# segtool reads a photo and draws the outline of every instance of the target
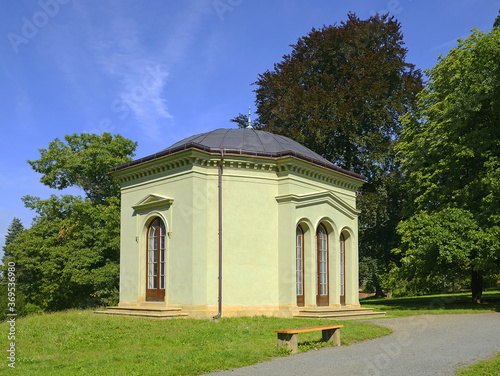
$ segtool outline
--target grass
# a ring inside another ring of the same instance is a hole
[[[217,323],[206,320],[193,320],[185,319],[160,321],[125,317],[94,316],[90,310],[71,310],[57,313],[30,316],[18,320],[16,324],[16,370],[8,368],[5,356],[0,371],[10,375],[134,375],[193,375],[211,372],[220,369],[230,369],[264,361],[276,356],[288,355],[287,351],[277,348],[277,337],[273,330],[333,323],[332,320],[283,319],[263,317],[222,319]],[[341,340],[344,345],[389,334],[391,330],[362,322],[342,321]],[[329,345],[320,341],[321,332],[299,334],[299,352]],[[2,349],[5,354],[10,346],[7,337],[9,326],[4,321],[0,326]]]
[[[490,359],[485,360],[474,364],[470,366],[456,371],[454,375],[463,376],[496,376],[500,375],[500,353]]]
[[[206,320],[172,320],[160,321],[123,317],[94,316],[90,310],[71,310],[57,313],[29,316],[16,321],[16,369],[9,369],[6,357],[0,367],[0,374],[19,375],[146,375],[197,375],[221,369],[230,369],[264,361],[273,357],[289,355],[287,350],[277,348],[275,329],[281,329],[335,323],[344,325],[341,331],[342,346],[389,334],[391,330],[363,322],[304,319],[285,319],[264,317],[242,318],[225,318],[216,323]],[[387,317],[400,317],[418,314],[469,313],[500,311],[500,290],[483,293],[486,302],[477,306],[470,303],[470,293],[445,294],[406,298],[380,299],[366,299],[361,302],[363,307],[373,307],[377,311],[387,311]],[[500,375],[500,354],[493,358],[459,371],[456,375]],[[299,352],[331,345],[320,341],[321,332],[299,334]],[[0,324],[1,349],[6,353],[10,342],[7,337],[9,329],[8,323],[4,322]]]
[[[493,290],[488,292],[483,292],[483,303],[479,304],[472,304],[470,292],[430,295],[416,297],[396,298],[386,299],[388,298],[378,298],[364,299],[360,302],[362,306],[372,308],[376,311],[386,312],[388,317],[401,317],[422,314],[458,314],[469,313],[500,312],[500,290]]]

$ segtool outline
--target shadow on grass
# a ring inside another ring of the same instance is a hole
[[[309,340],[307,341],[299,341],[298,346],[299,353],[307,352],[313,350],[318,350],[325,347],[331,347],[336,346],[330,342],[325,342],[321,340]],[[280,347],[282,348],[277,349],[277,355],[283,357],[291,355],[291,350],[284,346]]]
[[[298,343],[299,352],[306,352],[312,350],[317,350],[320,348],[327,347],[331,347],[335,346],[333,343],[329,342],[325,342],[321,340],[311,340],[309,341],[302,341]]]
[[[460,312],[462,313],[471,312],[469,313],[492,311],[500,312],[500,291],[484,292],[481,304],[473,304],[471,300],[471,295],[466,293],[433,295],[425,296],[397,298],[377,298],[363,299],[361,302],[362,306],[372,307],[377,310],[396,311],[416,311],[420,310],[431,311],[437,311],[434,313],[451,313]]]

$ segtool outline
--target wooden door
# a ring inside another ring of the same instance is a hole
[[[329,267],[328,256],[328,237],[327,232],[324,226],[321,223],[318,227],[316,236],[317,252],[317,289],[316,302],[317,306],[329,306],[329,275],[328,271]]]
[[[341,233],[340,240],[340,266],[339,270],[340,278],[340,303],[345,306],[345,239],[343,235]]]
[[[297,226],[296,233],[296,284],[297,306],[304,306],[304,235],[303,231],[300,226]]]
[[[160,218],[156,218],[151,224],[148,229],[147,248],[146,254],[147,259],[146,284],[146,301],[165,301],[166,270],[166,231],[164,223]]]

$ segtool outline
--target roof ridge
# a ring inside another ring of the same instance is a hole
[[[265,151],[265,146],[261,139],[260,135],[258,134],[256,129],[252,129],[252,131],[254,131],[256,137],[259,142],[262,146],[262,147]],[[266,132],[264,131],[258,130],[261,132]],[[267,131],[266,133],[268,133]]]
[[[222,148],[222,144],[223,144],[226,137],[231,129],[232,128],[227,129],[225,128],[221,128],[219,129],[224,129],[225,131],[225,132],[221,140],[220,141],[219,145],[219,149],[223,149],[225,148]],[[212,133],[211,132],[207,132],[207,134],[208,136],[208,133]]]

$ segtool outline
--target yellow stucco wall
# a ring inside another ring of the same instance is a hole
[[[339,305],[339,242],[340,232],[346,235],[346,305],[358,306],[358,286],[357,213],[355,207],[355,192],[362,183],[357,180],[294,158],[269,159],[231,155],[224,158],[222,193],[223,197],[223,289],[222,302],[227,312],[263,312],[273,314],[293,309],[296,305],[295,278],[295,228],[300,222],[305,231],[305,306],[314,306],[316,297],[316,228],[323,222],[328,230],[329,248],[329,284],[330,306]],[[144,301],[146,281],[146,229],[152,219],[159,215],[164,221],[168,232],[166,301],[168,305],[176,305],[213,315],[217,312],[218,283],[218,162],[221,157],[193,150],[183,152],[114,173],[122,185],[121,251],[120,268],[120,303],[127,304]]]

